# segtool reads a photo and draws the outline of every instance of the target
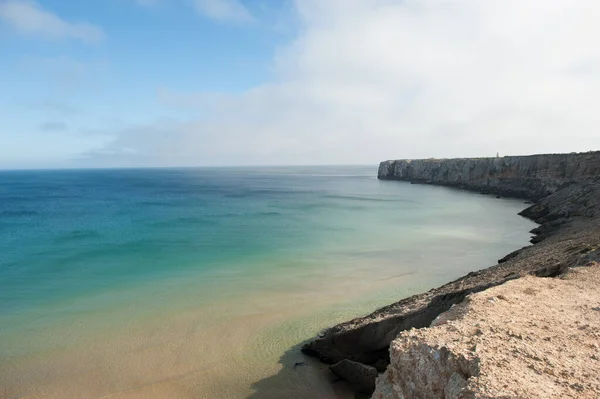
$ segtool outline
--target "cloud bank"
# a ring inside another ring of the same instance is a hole
[[[596,108],[600,101],[600,24],[600,2],[593,0],[507,0],[501,1],[459,0],[297,0],[294,5],[301,28],[295,40],[279,50],[273,59],[274,81],[237,95],[162,91],[160,97],[166,106],[198,109],[198,118],[181,122],[158,122],[121,131],[110,145],[88,155],[89,161],[102,165],[316,164],[328,163],[371,163],[390,158],[486,156],[548,152],[581,151],[600,148],[600,115]],[[213,15],[236,16],[235,8],[213,8]],[[208,1],[198,1],[209,13]],[[235,4],[221,1],[213,4]]]

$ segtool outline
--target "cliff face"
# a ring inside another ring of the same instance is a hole
[[[512,156],[497,158],[474,158],[407,160],[384,161],[379,165],[378,179],[407,181],[460,187],[460,188],[528,199],[537,200],[553,193],[568,184],[600,176],[600,151],[584,153],[536,155],[526,156]]]
[[[390,360],[389,345],[402,331],[429,326],[436,317],[464,300],[467,296],[524,276],[553,277],[561,274],[569,268],[600,261],[600,151],[580,154],[547,155],[495,158],[397,161],[381,162],[378,178],[451,186],[477,191],[536,200],[535,204],[520,213],[541,225],[533,230],[532,246],[528,246],[509,254],[493,266],[474,272],[438,288],[399,301],[365,316],[331,327],[303,346],[302,352],[332,364],[346,359],[384,371]]]
[[[598,355],[600,296],[600,265],[594,264],[588,267],[572,269],[561,278],[552,279],[527,276],[470,296],[463,302],[437,318],[429,328],[402,332],[390,345],[391,363],[387,370],[377,381],[373,399],[448,399],[503,398],[576,399],[600,397],[600,359]]]

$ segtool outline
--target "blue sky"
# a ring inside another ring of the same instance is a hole
[[[583,151],[600,148],[600,121],[596,108],[600,98],[600,50],[594,38],[600,36],[594,16],[600,15],[598,2],[515,0],[484,2],[473,0],[329,0],[89,0],[0,0],[0,168],[15,168],[370,163],[389,158],[476,156],[546,152]]]
[[[0,50],[3,58],[0,64],[0,100],[2,124],[0,132],[0,161],[7,167],[69,165],[71,160],[111,140],[111,129],[117,130],[152,120],[184,120],[198,113],[170,106],[160,99],[169,91],[234,93],[242,92],[270,79],[272,70],[270,62],[277,47],[289,39],[293,32],[289,3],[284,0],[269,2],[269,8],[257,1],[250,4],[239,3],[246,14],[225,11],[222,16],[214,15],[193,2],[161,1],[105,0],[78,2],[67,0],[50,0],[41,2],[17,1],[0,2],[4,8],[4,16],[0,30]],[[59,20],[64,27],[53,26],[52,21],[38,21],[43,18]],[[76,24],[87,24],[90,29],[77,32]],[[36,28],[27,25],[29,19],[40,25]]]

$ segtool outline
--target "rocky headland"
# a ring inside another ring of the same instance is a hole
[[[529,201],[531,205],[519,214],[535,221],[540,226],[532,230],[532,245],[517,250],[500,259],[496,265],[477,271],[435,289],[399,301],[365,316],[331,327],[303,346],[303,352],[333,365],[331,370],[354,385],[358,391],[372,393],[376,374],[388,371],[377,380],[377,398],[519,397],[518,392],[509,388],[501,395],[477,396],[472,385],[480,374],[468,372],[461,377],[440,363],[433,367],[440,382],[433,391],[419,391],[419,385],[403,378],[419,378],[398,369],[417,368],[428,359],[414,352],[408,363],[404,359],[409,347],[404,343],[411,340],[408,331],[428,327],[454,306],[477,293],[526,276],[547,277],[561,277],[571,268],[593,265],[600,260],[600,151],[587,153],[557,154],[488,158],[404,160],[381,162],[378,173],[379,179],[448,186],[501,196],[517,197]],[[418,340],[423,354],[435,352],[434,348],[445,347],[439,340],[431,345],[425,338]],[[403,381],[418,390],[407,392],[399,390]],[[466,385],[471,386],[473,395],[467,395]],[[452,397],[445,388],[459,392]],[[401,376],[402,381],[395,380],[390,375]],[[479,351],[486,351],[485,345],[479,345]],[[565,383],[582,385],[571,381]],[[538,310],[532,305],[532,312]]]

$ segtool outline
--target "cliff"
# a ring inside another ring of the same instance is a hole
[[[397,180],[451,186],[472,190],[508,196],[537,200],[549,195],[572,183],[600,176],[600,151],[584,153],[533,155],[529,156],[512,156],[492,158],[426,159],[422,160],[405,160],[385,161],[380,164],[378,172],[378,179]]]
[[[470,296],[463,302],[437,318],[430,328],[402,332],[392,343],[390,348],[392,363],[378,380],[373,399],[434,399],[501,398],[576,399],[600,397],[600,356],[598,352],[600,337],[600,265],[596,264],[589,267],[573,269],[556,280],[528,276]]]
[[[593,261],[600,261],[600,214],[597,209],[600,198],[600,151],[580,154],[539,155],[516,157],[436,160],[388,161],[381,163],[378,175],[380,179],[401,180],[417,183],[437,184],[484,192],[535,200],[535,204],[520,213],[541,225],[532,231],[534,244],[509,254],[493,266],[474,272],[438,288],[407,298],[362,317],[331,327],[303,346],[303,352],[331,365],[347,359],[345,366],[355,363],[357,370],[365,366],[384,371],[390,361],[388,350],[391,342],[404,330],[427,327],[441,314],[470,295],[527,275],[542,277],[553,277],[561,274],[570,267],[585,265]]]

